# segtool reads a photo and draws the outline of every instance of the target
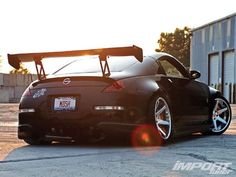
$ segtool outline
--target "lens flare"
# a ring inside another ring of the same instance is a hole
[[[142,133],[141,138],[144,142],[148,143],[150,140],[149,135],[146,133]]]
[[[131,137],[131,142],[134,149],[139,153],[143,155],[151,155],[158,151],[159,151],[160,147],[162,144],[162,140],[155,126],[153,125],[139,125],[132,133]]]

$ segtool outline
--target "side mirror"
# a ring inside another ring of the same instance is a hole
[[[201,74],[200,72],[195,70],[191,70],[190,73],[190,79],[195,79],[200,78]]]

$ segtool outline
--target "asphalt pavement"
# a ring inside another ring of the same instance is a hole
[[[60,144],[56,143],[49,146],[29,146],[16,138],[17,112],[17,105],[4,105],[0,104],[0,159],[0,177],[26,177],[31,176],[40,177],[51,176],[60,177],[64,176],[69,177],[123,177],[148,177],[167,176],[165,177],[196,176],[236,176],[236,119],[234,118],[228,130],[223,135],[217,136],[204,136],[197,134],[191,136],[178,139],[173,143],[160,147],[133,147],[132,145],[115,140],[111,142],[92,145],[64,144]],[[236,106],[232,105],[234,115],[236,115]]]

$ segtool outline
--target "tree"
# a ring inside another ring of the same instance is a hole
[[[30,74],[29,70],[22,65],[24,64],[21,64],[19,69],[14,69],[10,71],[10,74]]]
[[[155,50],[158,52],[165,52],[170,54],[177,58],[177,59],[187,67],[191,66],[190,65],[190,37],[191,37],[190,33],[190,29],[189,27],[185,27],[182,29],[176,28],[173,34],[172,32],[170,33],[162,32],[160,35],[160,39],[158,40],[159,48]]]

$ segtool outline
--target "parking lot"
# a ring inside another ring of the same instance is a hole
[[[162,147],[157,147],[135,148],[126,143],[118,142],[106,143],[91,145],[65,144],[55,144],[48,146],[29,146],[22,141],[18,140],[16,136],[17,116],[18,104],[0,104],[0,111],[0,177],[6,177],[15,176],[19,177],[34,176],[68,176],[66,177],[89,176],[93,177],[102,176],[118,176],[122,177],[129,176],[141,177],[148,176],[167,176],[165,177],[173,176],[177,177],[182,176],[205,176],[210,174],[212,176],[236,176],[236,159],[235,155],[236,149],[236,106],[233,106],[233,110],[234,118],[229,129],[222,136],[203,136],[198,134],[176,140],[176,142]],[[179,163],[186,166],[182,168],[178,168]],[[218,164],[218,166],[213,165]],[[223,168],[223,173],[221,174]]]

